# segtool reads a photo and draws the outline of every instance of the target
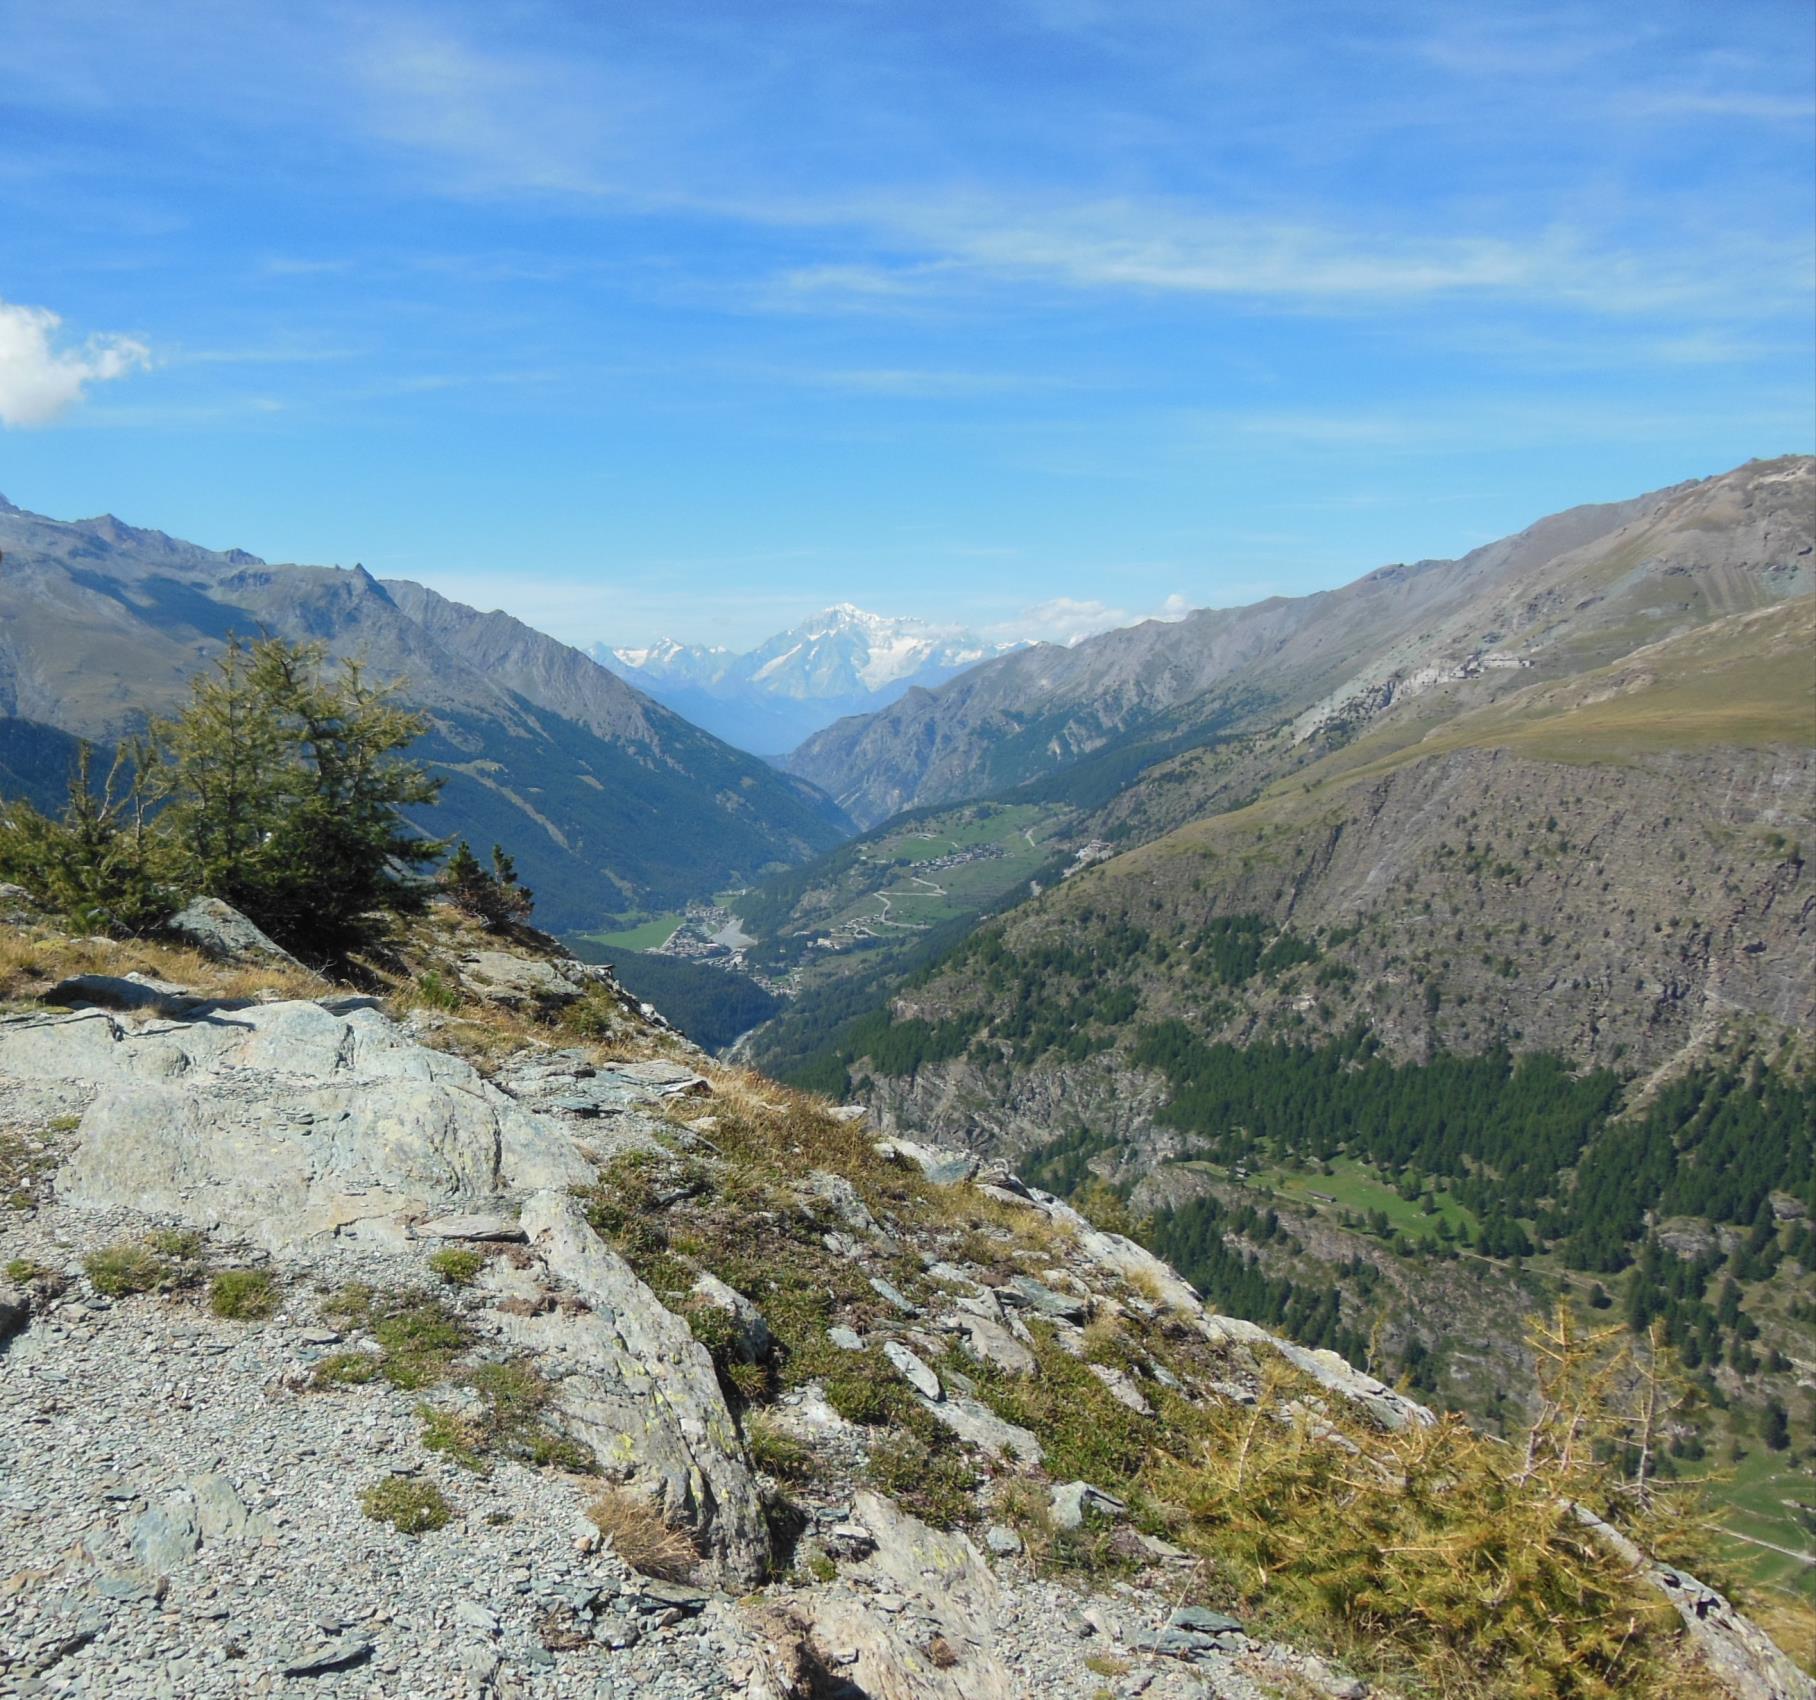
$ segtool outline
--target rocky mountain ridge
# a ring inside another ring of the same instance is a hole
[[[242,551],[209,551],[111,518],[63,523],[8,506],[0,514],[0,761],[18,789],[45,800],[61,796],[75,739],[109,745],[184,701],[188,681],[236,633],[324,641],[335,656],[362,659],[374,681],[401,681],[404,701],[430,715],[432,729],[420,750],[446,782],[436,830],[488,843],[510,841],[551,925],[581,927],[646,902],[677,900],[831,846],[847,824],[821,794],[709,736],[582,655],[501,613],[481,614],[411,583],[382,583],[362,569],[269,565]]]
[[[838,723],[792,754],[789,769],[823,787],[865,827],[905,808],[991,794],[1059,770],[1135,731],[1253,732],[1289,723],[1297,736],[1367,720],[1438,686],[1485,704],[1534,679],[1566,678],[1723,616],[1805,597],[1816,580],[1816,461],[1786,456],[1622,502],[1571,509],[1461,558],[1383,567],[1338,590],[1191,615],[1100,635],[1063,651],[1045,647],[987,662],[935,690],[916,690],[879,714]]]
[[[183,947],[71,939],[14,891],[0,892],[0,1159],[12,1200],[0,1301],[0,1671],[19,1693],[529,1695],[1013,1700],[1026,1692],[1180,1700],[1367,1692],[1329,1659],[1213,1606],[1220,1573],[1153,1529],[1111,1459],[1179,1430],[1191,1410],[1365,1457],[1370,1447],[1455,1445],[1421,1406],[1342,1362],[1215,1313],[1152,1255],[976,1158],[877,1137],[860,1119],[707,1062],[591,970],[528,933],[494,936],[441,912],[418,924],[371,992],[351,995],[267,958],[214,962]],[[1657,1603],[1630,1657],[1750,1700],[1812,1692],[1794,1666],[1723,1599],[1592,1519],[1597,1582]],[[1099,1550],[1116,1565],[1113,1589],[1076,1559]]]

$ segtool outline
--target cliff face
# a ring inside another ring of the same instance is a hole
[[[1165,1484],[1201,1439],[1255,1425],[1382,1465],[1462,1443],[1415,1402],[1347,1364],[1213,1312],[1160,1260],[975,1158],[877,1138],[860,1117],[708,1062],[614,986],[527,932],[498,938],[439,911],[412,929],[375,994],[353,995],[277,962],[208,960],[179,945],[72,940],[11,889],[0,893],[0,1164],[11,1200],[0,1302],[0,1558],[7,1667],[47,1692],[225,1694],[305,1676],[319,1693],[659,1694],[1005,1700],[1036,1691],[1081,1700],[1139,1656],[1154,1697],[1356,1694],[1360,1686],[1194,1559],[1205,1530]],[[1738,1696],[1808,1693],[1796,1670],[1717,1594],[1622,1549],[1605,1527],[1594,1585],[1635,1592],[1647,1622],[1622,1649],[1636,1673],[1705,1668]],[[1470,1441],[1452,1468],[1493,1462]]]
[[[875,1075],[878,1107],[898,1122],[956,1139],[976,1129],[1016,1151],[1084,1121],[1127,1137],[1150,1125],[1158,1084],[1131,1074],[1121,1059],[1136,1027],[1179,1016],[1208,1038],[1317,1040],[1364,1022],[1401,1059],[1506,1045],[1639,1075],[1688,1064],[1733,1030],[1796,1034],[1816,1019],[1816,993],[1807,974],[1816,905],[1803,855],[1815,829],[1816,759],[1788,750],[1665,754],[1614,766],[1531,761],[1506,750],[1466,750],[1405,765],[1321,799],[1305,793],[1210,819],[1073,878],[999,924],[1004,946],[1022,953],[1137,928],[1150,939],[1188,941],[1220,916],[1255,915],[1315,942],[1315,958],[1244,982],[1238,995],[1195,977],[1184,954],[1135,951],[1099,972],[1138,997],[1124,1040],[1087,1060],[996,1069],[968,1057],[923,1065],[910,1079]],[[989,1001],[963,957],[895,1001],[896,1014],[938,1020]]]

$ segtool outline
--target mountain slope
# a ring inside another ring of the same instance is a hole
[[[236,632],[324,640],[333,655],[362,658],[376,678],[404,681],[403,698],[432,720],[419,751],[447,780],[441,806],[422,824],[437,833],[512,844],[549,925],[577,928],[639,906],[666,904],[804,857],[838,842],[846,829],[840,813],[813,789],[714,739],[567,647],[500,613],[481,614],[412,584],[383,585],[363,570],[269,565],[241,551],[213,552],[111,519],[61,523],[5,506],[0,519],[0,724],[9,728],[0,756],[20,787],[41,794],[61,788],[71,738],[111,743],[182,700],[188,678]]]
[[[1567,516],[1465,561],[1377,574],[1344,592],[1345,620],[1274,606],[1233,622],[1278,637],[1244,725],[1190,724],[1216,690],[1149,717],[1085,754],[992,802],[919,811],[905,820],[938,835],[968,809],[1044,809],[1042,844],[1073,863],[965,937],[935,937],[890,976],[853,952],[845,979],[814,984],[752,1042],[758,1064],[861,1098],[899,1130],[1006,1156],[1055,1191],[1111,1186],[1192,1281],[1303,1340],[1396,1365],[1432,1396],[1493,1423],[1528,1397],[1535,1366],[1519,1345],[1519,1318],[1542,1296],[1605,1307],[1616,1288],[1636,1330],[1660,1320],[1711,1411],[1685,1445],[1749,1445],[1777,1403],[1795,1411],[1816,1346],[1792,1258],[1812,1212],[1816,910],[1805,859],[1816,832],[1816,600],[1808,594],[1816,473],[1808,460],[1764,464],[1637,503]],[[845,850],[772,883],[777,937],[794,943],[846,896]],[[859,842],[884,855],[896,835],[886,827]],[[1787,1486],[1792,1459],[1758,1465]],[[844,958],[806,955],[805,976]],[[1002,663],[959,683],[979,690]]]
[[[1392,700],[1469,681],[1472,695],[1493,694],[1520,676],[1563,677],[1710,618],[1809,592],[1812,585],[1812,462],[1790,457],[1618,503],[1572,509],[1462,558],[1382,568],[1339,590],[1110,632],[1066,650],[1036,647],[980,666],[934,691],[914,691],[888,710],[833,726],[794,752],[788,767],[829,791],[860,824],[870,825],[905,807],[989,794],[1070,764],[1121,734],[1159,725],[1252,730],[1292,720],[1296,737],[1332,720],[1374,713]]]
[[[935,684],[1010,647],[919,620],[879,616],[844,602],[819,613],[743,654],[666,640],[642,649],[593,648],[595,658],[660,700],[741,747],[769,755],[787,751],[837,719],[880,709],[913,687]]]

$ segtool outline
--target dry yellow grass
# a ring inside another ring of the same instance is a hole
[[[645,1576],[676,1582],[688,1581],[700,1559],[690,1540],[667,1524],[657,1507],[646,1497],[622,1486],[603,1490],[589,1505],[587,1515],[620,1559]]]
[[[224,1001],[248,1001],[258,997],[311,998],[323,996],[330,984],[315,974],[275,966],[251,966],[220,962],[189,948],[152,940],[113,940],[98,938],[71,938],[42,927],[0,928],[0,1001],[29,1001],[42,997],[58,980],[81,974],[120,976],[136,973],[182,985],[199,994]]]

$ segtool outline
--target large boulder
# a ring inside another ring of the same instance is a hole
[[[769,1604],[765,1627],[772,1665],[749,1685],[753,1695],[848,1692],[878,1700],[1019,1700],[1029,1692],[1025,1673],[1013,1674],[996,1650],[1003,1638],[1003,1598],[985,1558],[965,1535],[937,1531],[876,1494],[864,1490],[855,1495],[851,1522],[868,1535],[866,1558],[846,1567],[834,1585]],[[820,1685],[825,1672],[837,1672],[838,1687]]]

